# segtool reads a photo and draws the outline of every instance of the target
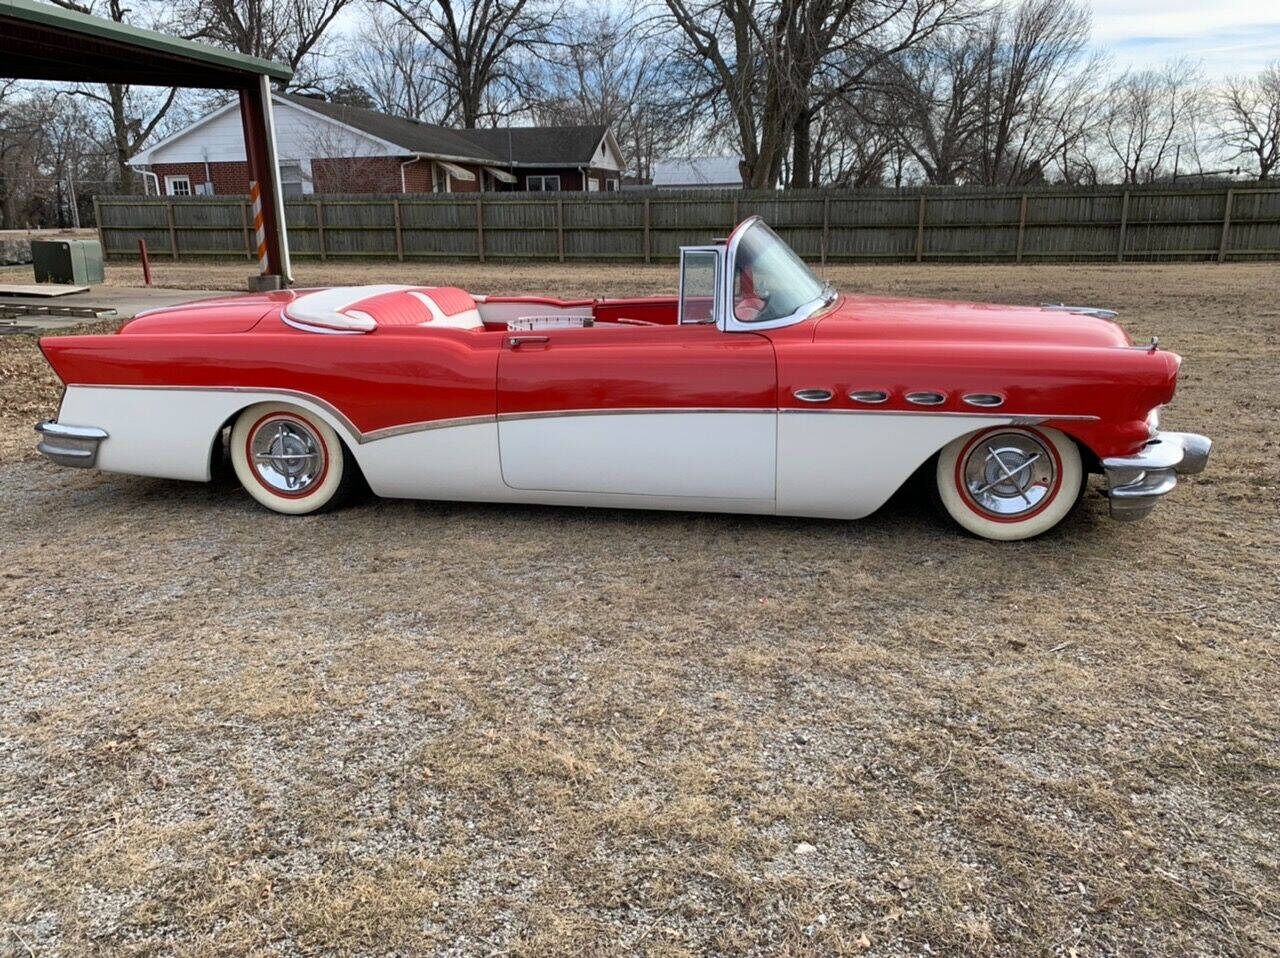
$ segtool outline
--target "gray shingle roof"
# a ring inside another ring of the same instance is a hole
[[[438,156],[463,158],[494,163],[498,158],[459,135],[460,131],[306,96],[285,93],[279,95],[300,106],[404,148],[408,152],[426,153]]]
[[[607,130],[605,125],[575,126],[503,127],[493,129],[476,129],[456,132],[505,162],[511,158],[520,165],[589,165],[595,158],[597,149]]]
[[[466,159],[507,166],[513,156],[516,165],[588,165],[607,129],[601,125],[574,127],[521,127],[465,130],[449,128],[295,94],[278,94],[289,101],[403,148],[408,152]]]

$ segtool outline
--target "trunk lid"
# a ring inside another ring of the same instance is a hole
[[[121,327],[119,334],[228,333],[248,332],[261,320],[295,298],[295,291],[276,291],[200,300],[185,304],[146,310]]]

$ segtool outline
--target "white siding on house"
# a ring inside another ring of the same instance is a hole
[[[309,166],[311,158],[333,158],[402,155],[404,151],[277,97],[273,99],[277,149],[281,161],[302,160]],[[133,165],[241,161],[246,159],[241,118],[237,103],[210,120],[193,126],[141,153],[131,161]]]
[[[590,165],[598,169],[621,172],[624,168],[623,158],[610,146],[610,137],[606,136],[597,148],[596,153]]]

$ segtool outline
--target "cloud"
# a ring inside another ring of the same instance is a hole
[[[1280,55],[1280,3],[1251,0],[1231,0],[1215,3],[1208,0],[1113,0],[1094,3],[1094,43],[1113,54],[1119,65],[1150,66],[1177,56],[1202,62],[1210,76],[1253,72]]]

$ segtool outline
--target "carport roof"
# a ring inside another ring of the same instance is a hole
[[[234,89],[248,87],[261,75],[284,82],[293,76],[288,66],[32,0],[0,0],[0,76],[25,79]]]

